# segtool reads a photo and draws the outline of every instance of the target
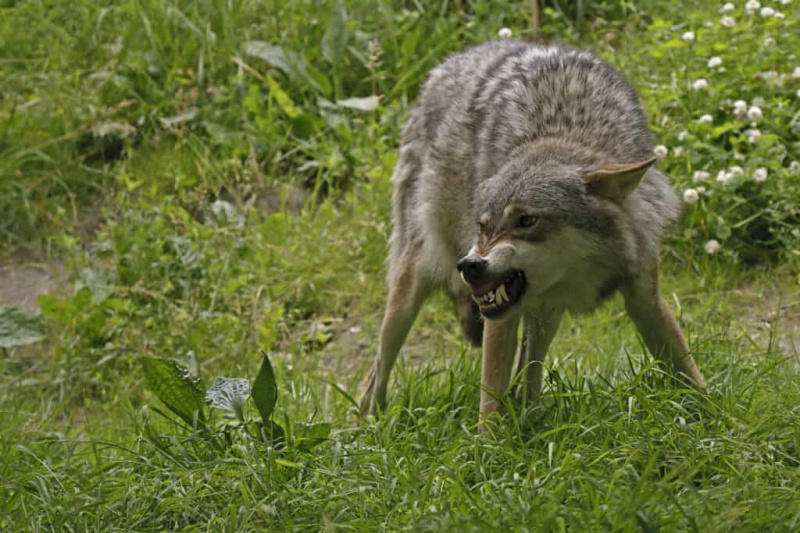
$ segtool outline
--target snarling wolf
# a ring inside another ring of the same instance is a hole
[[[406,125],[393,177],[393,226],[388,255],[388,298],[376,360],[365,382],[360,409],[372,415],[385,405],[388,381],[393,364],[415,318],[428,295],[443,287],[451,295],[469,340],[482,347],[480,423],[484,431],[490,415],[498,411],[509,383],[517,346],[517,327],[523,319],[523,346],[518,368],[522,383],[516,392],[535,399],[541,390],[543,360],[564,312],[588,313],[618,291],[623,295],[626,309],[651,352],[688,378],[700,390],[706,386],[677,324],[658,292],[659,244],[666,229],[680,216],[680,201],[664,176],[656,169],[650,134],[638,95],[611,66],[587,52],[507,41],[484,44],[450,57],[432,71]]]

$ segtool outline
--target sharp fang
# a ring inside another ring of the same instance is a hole
[[[510,301],[510,299],[507,294],[506,292],[505,285],[503,284],[496,290],[498,301],[499,303],[503,303],[505,301]]]

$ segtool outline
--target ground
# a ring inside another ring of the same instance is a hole
[[[681,2],[543,2],[543,28],[531,29],[529,2],[221,2],[17,2],[0,2],[0,41],[9,51],[0,71],[0,274],[0,531],[326,530],[545,531],[792,531],[800,527],[800,296],[796,197],[798,144],[797,2],[764,2],[776,15],[713,1]],[[623,72],[642,94],[656,141],[667,151],[659,165],[687,199],[684,219],[671,231],[662,251],[662,289],[710,386],[708,397],[696,394],[649,357],[617,298],[590,316],[566,317],[548,355],[543,397],[527,406],[508,397],[501,422],[489,437],[477,432],[480,353],[465,341],[446,295],[434,296],[416,320],[390,384],[388,409],[377,419],[364,420],[354,409],[361,381],[374,357],[386,294],[384,261],[390,228],[391,174],[403,121],[427,71],[449,52],[496,37],[504,26],[517,38],[551,40],[594,49]],[[225,397],[231,412],[204,406],[205,393],[217,376],[247,378],[254,398]],[[278,404],[267,412],[259,394],[275,385]],[[755,120],[734,114],[741,96]],[[694,89],[697,76],[708,77],[709,91]],[[177,362],[155,378],[151,365]],[[266,379],[264,352],[274,368],[275,380]],[[769,170],[766,183],[750,177],[761,167]],[[708,66],[718,53],[726,70]]]

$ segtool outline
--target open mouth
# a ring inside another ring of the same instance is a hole
[[[525,277],[522,271],[513,271],[508,274],[499,278],[499,282],[493,280],[487,283],[473,288],[473,298],[479,307],[481,314],[489,318],[495,317],[499,316],[512,307],[520,300],[525,289],[526,283]]]

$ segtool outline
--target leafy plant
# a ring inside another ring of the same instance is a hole
[[[238,438],[247,439],[250,434],[247,429],[255,426],[259,429],[254,434],[267,441],[278,444],[283,442],[286,436],[286,429],[273,420],[274,409],[277,402],[278,390],[274,372],[268,355],[264,351],[260,369],[251,389],[248,379],[216,377],[211,389],[205,390],[200,380],[191,376],[187,368],[171,360],[148,357],[142,358],[142,368],[148,387],[168,408],[191,427],[198,425],[209,430],[210,414],[206,412],[204,404],[214,409],[233,413],[241,425],[238,430]],[[325,441],[331,432],[331,425],[327,423],[301,423],[290,427],[293,431],[291,442],[301,451],[307,451]],[[260,415],[261,421],[257,424],[249,418],[246,406],[249,398]],[[231,427],[224,425],[221,432],[229,434]],[[288,416],[285,423],[292,424]]]

